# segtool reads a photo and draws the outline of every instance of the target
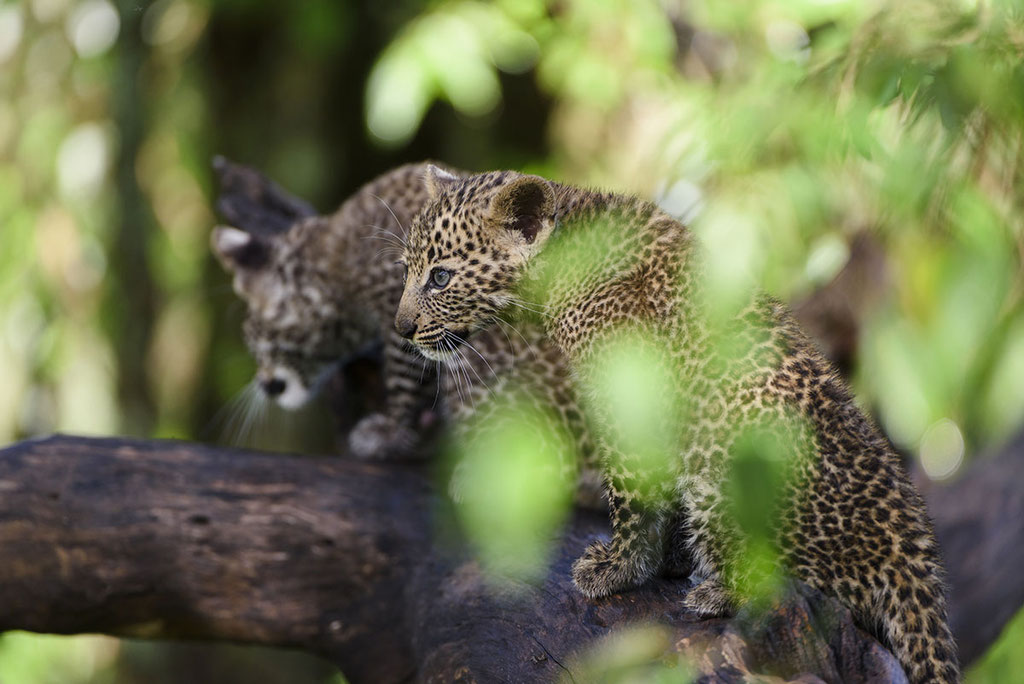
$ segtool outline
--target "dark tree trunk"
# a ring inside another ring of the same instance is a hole
[[[854,625],[848,612],[834,601],[798,585],[783,606],[756,620],[699,620],[681,607],[688,583],[661,579],[631,592],[596,601],[583,598],[572,586],[568,566],[593,536],[608,533],[604,515],[579,513],[568,525],[547,578],[537,584],[495,587],[458,543],[434,543],[445,522],[424,469],[406,464],[370,465],[343,459],[237,451],[177,442],[59,437],[21,443],[0,451],[0,556],[0,628],[66,633],[96,631],[120,635],[236,641],[303,648],[329,658],[354,682],[451,681],[552,681],[564,675],[587,682],[584,654],[596,641],[629,624],[661,625],[653,654],[682,652],[700,672],[735,682],[752,673],[771,673],[787,678],[810,671],[829,681],[900,681],[903,675],[892,655]]]
[[[564,675],[587,682],[585,654],[616,629],[639,624],[661,625],[653,657],[679,651],[717,681],[739,681],[752,672],[790,678],[811,672],[827,681],[899,681],[903,675],[892,655],[854,625],[848,612],[836,602],[797,584],[783,605],[758,618],[701,621],[680,607],[689,583],[658,579],[637,590],[599,600],[586,600],[572,586],[568,568],[591,538],[608,532],[605,515],[577,512],[566,529],[547,577],[542,582],[497,588],[462,549],[422,465],[357,463],[345,459],[238,451],[180,442],[57,437],[12,445],[0,453],[0,607],[0,629],[237,641],[302,648],[329,658],[354,682],[552,680]],[[954,631],[966,665],[981,653],[1024,600],[1016,557],[1024,553],[1023,435],[997,457],[979,462],[956,485],[925,489],[947,557]]]
[[[928,504],[942,551],[951,591],[950,620],[963,663],[969,663],[982,655],[987,647],[995,641],[1006,624],[1024,605],[1024,581],[1021,570],[1024,566],[1024,431],[998,451],[981,457],[955,482],[943,485],[932,482],[919,471],[915,479]]]

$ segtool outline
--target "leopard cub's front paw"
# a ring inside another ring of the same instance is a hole
[[[372,414],[360,420],[348,435],[349,450],[355,457],[366,460],[396,458],[407,457],[414,449],[418,440],[417,436],[411,429],[397,425],[386,414]]]
[[[628,584],[624,584],[620,565],[621,561],[615,558],[609,545],[602,541],[598,540],[589,545],[582,556],[573,563],[572,572],[574,584],[586,597],[593,598],[607,596],[628,587]]]
[[[686,607],[701,617],[725,617],[732,616],[736,611],[736,603],[724,585],[714,579],[705,579],[689,591],[683,603]]]

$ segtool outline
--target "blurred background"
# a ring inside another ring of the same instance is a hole
[[[399,163],[432,157],[468,170],[512,168],[648,196],[691,223],[715,253],[729,255],[716,269],[746,274],[779,297],[799,305],[834,278],[852,256],[869,250],[872,266],[848,287],[857,324],[847,341],[849,377],[896,445],[935,479],[947,479],[1016,432],[1024,419],[1023,157],[1024,143],[1024,5],[1008,0],[871,1],[853,0],[572,0],[438,1],[308,0],[293,4],[233,0],[24,0],[0,5],[0,444],[55,431],[236,442],[230,415],[217,417],[249,380],[254,368],[240,340],[241,307],[207,248],[216,194],[209,162],[215,153],[258,168],[326,213],[364,182]],[[313,657],[247,648],[117,641],[106,637],[51,637],[16,633],[0,636],[0,682],[342,681],[339,673]],[[1020,615],[968,676],[971,682],[1008,681],[1024,669],[1024,615]],[[277,428],[257,445],[277,449],[308,449]],[[308,418],[267,411],[264,425],[321,419]]]

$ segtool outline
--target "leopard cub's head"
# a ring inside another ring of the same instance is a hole
[[[231,227],[217,227],[211,237],[211,247],[222,264],[233,276],[233,289],[247,304],[247,315],[243,327],[245,343],[258,364],[256,379],[265,394],[285,409],[296,409],[308,402],[331,373],[345,350],[343,330],[332,294],[329,269],[317,262],[305,247],[311,235],[324,228],[321,217],[302,220],[285,233],[272,236],[257,235]]]
[[[472,333],[493,323],[503,310],[516,301],[515,289],[528,262],[541,248],[554,227],[555,195],[552,184],[543,178],[511,172],[491,172],[460,178],[429,165],[424,178],[430,199],[412,223],[403,257],[406,273],[405,284],[395,323],[398,332],[413,343],[427,358],[446,361]]]

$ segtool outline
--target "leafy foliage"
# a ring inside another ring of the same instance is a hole
[[[0,401],[0,440],[58,431],[202,437],[212,414],[246,383],[252,368],[240,343],[227,284],[211,265],[206,247],[212,216],[207,159],[216,150],[260,165],[301,194],[334,203],[359,182],[397,162],[430,155],[458,164],[489,168],[515,158],[526,171],[648,195],[691,222],[713,255],[712,272],[721,293],[753,283],[791,300],[828,281],[842,265],[853,237],[867,230],[883,244],[888,258],[887,284],[862,333],[855,385],[899,447],[915,455],[933,477],[950,476],[983,447],[1001,441],[1024,422],[1024,313],[1021,156],[1024,126],[1024,11],[1019,1],[689,0],[443,0],[393,3],[312,1],[277,8],[234,0],[166,0],[145,4],[100,0],[37,0],[0,4]],[[999,646],[977,681],[1024,667]],[[545,520],[557,520],[564,502],[555,495]],[[6,662],[20,641],[5,637],[0,648]],[[544,150],[529,145],[539,120]]]

